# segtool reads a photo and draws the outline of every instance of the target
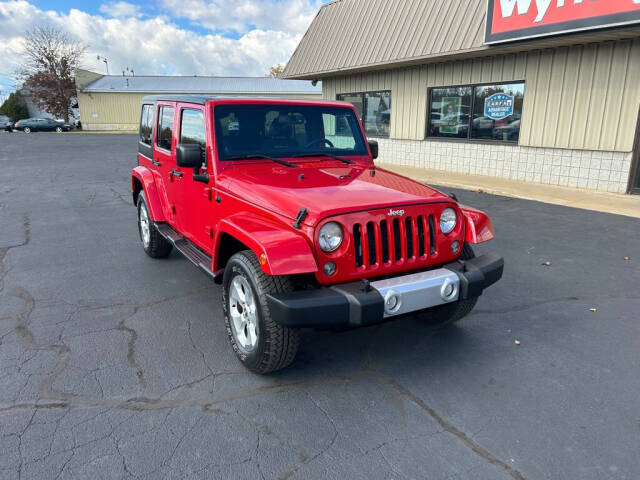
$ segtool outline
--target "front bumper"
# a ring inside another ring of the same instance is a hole
[[[494,255],[484,255],[465,261],[461,260],[445,265],[438,269],[372,282],[356,282],[317,289],[266,295],[272,318],[279,324],[290,327],[304,328],[308,327],[321,328],[363,326],[378,323],[390,318],[461,300],[479,297],[485,289],[501,279],[505,262],[502,258]]]

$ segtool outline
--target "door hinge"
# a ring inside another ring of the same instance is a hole
[[[204,195],[210,202],[212,199],[212,188],[210,187],[208,187],[204,189]]]
[[[206,235],[213,239],[214,233],[214,231],[212,227],[210,226],[205,226],[205,231]]]

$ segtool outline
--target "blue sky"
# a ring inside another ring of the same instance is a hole
[[[65,1],[43,0],[0,0],[0,95],[15,89],[13,74],[22,61],[22,39],[25,31],[37,25],[52,25],[87,45],[87,52],[83,60],[83,67],[105,73],[105,65],[96,59],[97,54],[108,58],[110,73],[119,73],[128,66],[140,74],[221,75],[263,76],[268,72],[270,65],[285,64],[320,7],[326,0],[154,0],[149,2],[108,0],[73,0]]]

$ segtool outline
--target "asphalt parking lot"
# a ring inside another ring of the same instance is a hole
[[[640,222],[635,219],[464,191],[457,192],[462,201],[490,213],[499,237],[478,250],[502,253],[507,265],[503,280],[484,294],[474,314],[446,331],[432,329],[411,318],[371,328],[338,333],[304,331],[298,361],[287,370],[263,378],[247,372],[236,359],[225,338],[218,287],[177,253],[162,262],[148,258],[140,246],[130,192],[129,172],[135,161],[135,136],[52,134],[0,134],[0,479],[214,478],[345,479],[638,479],[640,471]]]

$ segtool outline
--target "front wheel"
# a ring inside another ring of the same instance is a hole
[[[138,217],[138,225],[139,235],[142,242],[145,253],[153,258],[164,258],[168,257],[173,247],[158,231],[155,227],[152,220],[147,206],[145,197],[143,192],[140,192],[137,203]]]
[[[23,130],[24,133],[27,134],[31,133],[31,128],[29,127],[25,127]]]
[[[299,342],[299,330],[279,325],[273,319],[266,300],[266,294],[292,291],[292,285],[289,277],[279,277],[267,275],[261,270],[257,257],[252,251],[247,250],[234,254],[226,265],[223,279],[222,300],[228,338],[235,353],[244,366],[255,373],[264,374],[285,368],[292,363],[297,353]]]
[[[471,313],[477,302],[478,298],[477,297],[465,300],[461,300],[436,307],[420,312],[415,316],[420,320],[434,326],[445,326],[457,322]],[[462,260],[469,260],[475,258],[475,254],[472,248],[469,244],[465,243],[460,258]]]

